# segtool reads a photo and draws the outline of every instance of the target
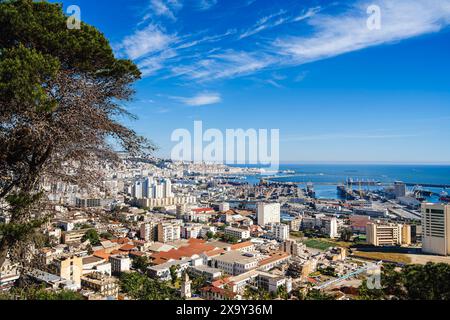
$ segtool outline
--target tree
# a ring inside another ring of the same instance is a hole
[[[148,265],[149,267],[149,262],[147,257],[145,256],[137,256],[137,257],[133,259],[132,266],[134,269],[139,271],[142,273],[146,273],[147,269]]]
[[[305,297],[304,300],[335,300],[335,298],[331,295],[325,293],[319,290],[317,290],[313,289],[308,292]]]
[[[428,263],[425,265],[408,265],[399,271],[394,265],[386,265],[383,267],[381,281],[382,289],[369,290],[365,281],[360,288],[360,298],[373,300],[380,299],[420,300],[450,300],[450,265],[442,263]]]
[[[120,282],[121,290],[132,298],[138,300],[176,300],[180,298],[176,291],[165,283],[149,278],[145,275],[140,274],[135,272],[125,273],[121,274]]]
[[[178,274],[179,266],[177,265],[172,265],[169,269],[171,277],[172,284],[175,285],[175,284],[178,279]]]
[[[109,232],[104,232],[100,234],[100,237],[104,239],[110,240],[114,239],[114,235]]]
[[[0,266],[8,256],[18,262],[24,262],[20,257],[30,243],[29,234],[45,222],[50,212],[42,208],[43,196],[41,182],[44,178],[49,182],[61,181],[76,184],[83,188],[98,182],[101,173],[96,164],[101,160],[116,164],[119,159],[113,148],[113,143],[131,154],[136,155],[153,149],[151,143],[120,123],[121,117],[133,117],[119,104],[130,99],[133,94],[132,84],[141,77],[141,73],[131,61],[116,58],[107,40],[101,32],[83,22],[80,30],[67,28],[67,18],[62,9],[62,5],[28,0],[0,0],[0,23],[2,29],[0,39],[0,201],[6,201],[11,218],[9,223],[1,225],[0,238]]]
[[[353,235],[353,233],[351,229],[347,228],[343,230],[342,230],[340,238],[343,241],[348,242],[352,239]]]
[[[75,300],[84,300],[83,296],[77,292],[72,291],[68,290],[50,291],[46,290],[46,288],[42,286],[33,286],[35,285],[23,288],[21,287],[16,287],[12,288],[9,292],[0,293],[0,300],[60,300],[64,301]]]
[[[89,229],[82,238],[82,242],[89,240],[90,244],[94,246],[99,245],[100,243],[100,239],[98,234],[96,230],[94,229]]]

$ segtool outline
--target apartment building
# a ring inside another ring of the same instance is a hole
[[[159,223],[158,226],[158,231],[157,238],[159,242],[165,243],[180,240],[181,236],[181,222],[177,221],[173,222],[167,222]]]
[[[276,240],[280,241],[284,241],[289,239],[289,234],[290,230],[288,225],[284,224],[276,224],[274,225],[273,226],[273,233]]]
[[[243,229],[230,227],[226,227],[224,231],[225,235],[231,236],[240,240],[250,239],[251,235],[250,236],[250,231],[247,229]]]
[[[270,224],[280,223],[281,219],[281,205],[278,203],[265,203],[261,202],[263,203],[258,203],[257,208],[257,221],[258,225],[263,226]]]
[[[392,223],[368,223],[366,228],[367,230],[367,242],[372,245],[377,246],[386,246],[407,245],[411,245],[411,229],[409,225],[405,225]]]
[[[441,255],[450,255],[450,205],[438,204],[424,203],[422,206],[422,251],[425,253]]]
[[[141,224],[140,229],[140,238],[148,242],[151,242],[157,240],[158,230],[158,224],[153,222],[147,222],[149,223],[145,223]]]
[[[77,288],[81,288],[81,278],[83,271],[83,260],[81,257],[75,256],[64,256],[54,259],[50,268],[53,269],[55,275],[56,275],[63,279],[69,280],[74,282]]]
[[[83,289],[91,290],[105,297],[113,297],[117,298],[119,290],[119,284],[117,279],[109,276],[102,273],[95,272],[84,276],[81,279],[81,285]]]
[[[128,256],[122,255],[113,255],[109,257],[109,261],[111,264],[111,270],[112,274],[119,275],[124,272],[126,272],[130,271],[131,265],[131,260]]]

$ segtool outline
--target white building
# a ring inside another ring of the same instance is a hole
[[[247,256],[237,251],[233,251],[226,254],[212,258],[212,266],[221,270],[230,275],[239,275],[254,269],[258,266],[258,257]]]
[[[289,239],[289,232],[290,230],[288,225],[279,223],[280,224],[277,224],[273,225],[273,232],[276,240],[280,241],[284,241]]]
[[[202,227],[202,225],[196,224],[191,224],[193,225],[188,224],[182,227],[181,228],[181,237],[185,239],[189,239],[193,238],[195,239],[199,237],[201,233]]]
[[[258,203],[257,208],[257,219],[258,225],[263,226],[270,224],[280,223],[281,219],[281,205],[278,203]]]
[[[114,274],[120,274],[124,272],[130,271],[131,264],[131,260],[128,256],[120,255],[113,255],[109,257],[109,261],[111,265],[111,272]]]
[[[156,223],[150,222],[149,223],[145,223],[141,224],[140,229],[140,238],[148,242],[154,241],[157,239],[158,227]]]
[[[438,204],[424,203],[422,206],[422,252],[427,253],[441,255],[450,255],[450,205]]]
[[[221,212],[225,212],[230,210],[230,204],[226,202],[222,202],[224,203],[220,203],[219,206],[219,211]]]
[[[164,243],[180,240],[181,236],[181,222],[177,221],[173,222],[169,222],[159,223],[158,226],[158,241]]]
[[[227,227],[226,229],[225,227],[225,235],[231,236],[240,240],[243,240],[251,238],[250,231],[246,229],[235,228],[231,227]]]
[[[321,219],[322,223],[322,228],[324,233],[326,234],[331,238],[335,238],[339,237],[338,228],[337,218],[335,217],[331,217],[333,218],[323,218]]]

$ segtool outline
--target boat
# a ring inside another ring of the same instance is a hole
[[[450,197],[448,193],[449,192],[446,192],[445,190],[441,192],[440,195],[440,201],[445,202],[450,202]]]

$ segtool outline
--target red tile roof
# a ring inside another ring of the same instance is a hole
[[[233,250],[237,250],[247,247],[253,246],[254,244],[252,242],[248,241],[246,242],[244,242],[232,245],[231,248]]]
[[[211,286],[207,286],[200,289],[203,292],[209,292],[218,294],[224,297],[231,298],[231,299],[235,297],[236,295],[237,294],[231,291],[220,288],[215,287]]]
[[[186,246],[181,247],[177,249],[173,249],[167,252],[161,252],[155,253],[151,256],[154,260],[152,262],[156,264],[161,264],[166,262],[172,259],[175,260],[180,260],[186,257],[191,257],[194,255],[198,255],[202,253],[216,250],[217,249],[213,246],[206,244],[204,240],[190,239],[189,244]]]
[[[197,213],[203,213],[212,212],[216,211],[212,208],[195,208],[197,209],[193,209],[190,211]]]

